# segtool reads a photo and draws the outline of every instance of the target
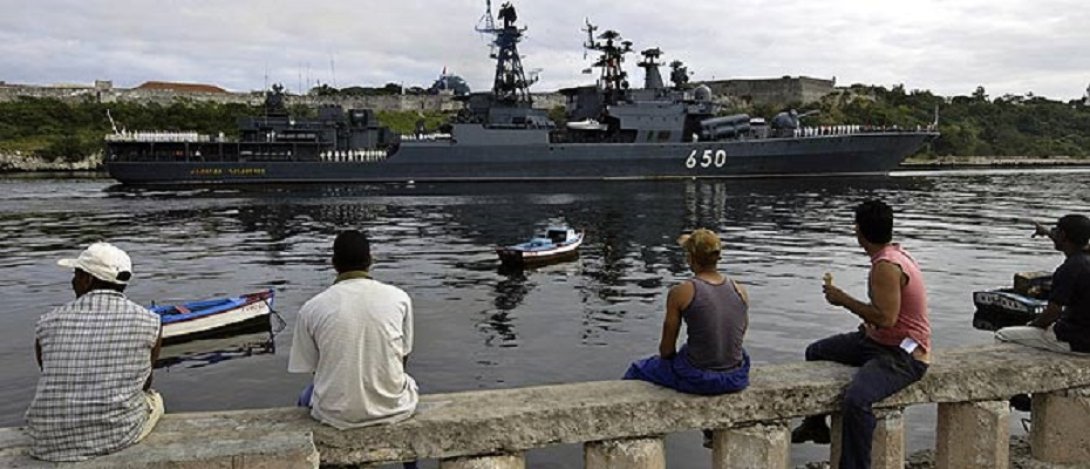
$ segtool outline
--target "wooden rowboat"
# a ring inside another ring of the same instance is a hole
[[[163,329],[162,340],[164,344],[168,344],[224,336],[239,331],[247,331],[262,327],[269,327],[274,295],[272,289],[233,297],[217,298],[170,305],[152,305],[149,309],[160,316]]]

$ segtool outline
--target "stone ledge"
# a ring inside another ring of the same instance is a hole
[[[223,428],[213,431],[197,431],[176,432],[157,428],[145,441],[116,453],[76,463],[54,464],[33,459],[27,453],[31,440],[19,429],[0,429],[0,467],[23,469],[55,468],[106,469],[165,468],[176,469],[274,469],[319,468],[319,457],[311,433],[305,430],[270,432],[236,432]]]
[[[847,384],[855,369],[833,363],[800,363],[754,367],[750,388],[741,393],[712,397],[686,395],[638,381],[605,381],[422,396],[417,415],[398,424],[341,431],[313,422],[303,409],[285,408],[166,415],[148,441],[131,451],[150,450],[164,434],[195,435],[264,435],[274,433],[311,432],[323,464],[354,464],[508,453],[558,444],[640,437],[706,428],[720,428],[835,411],[840,390]],[[994,345],[938,351],[928,375],[920,382],[882,402],[879,407],[898,407],[920,403],[1000,400],[1021,392],[1041,392],[1090,386],[1090,358],[1049,353],[1014,345]],[[0,438],[0,456],[5,451]]]

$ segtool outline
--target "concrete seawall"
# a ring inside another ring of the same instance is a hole
[[[0,173],[11,172],[38,172],[61,171],[66,172],[102,170],[103,155],[100,151],[88,157],[73,161],[66,161],[62,159],[56,159],[48,160],[20,152],[0,153]]]
[[[1056,156],[1044,158],[1038,157],[995,157],[973,156],[949,156],[932,159],[911,158],[900,165],[898,170],[949,170],[972,169],[1004,169],[1090,166],[1090,158],[1079,158],[1067,156]]]
[[[481,467],[521,469],[525,450],[563,443],[584,443],[586,467],[662,468],[665,463],[663,434],[709,428],[714,429],[713,468],[785,467],[788,460],[788,419],[838,410],[838,396],[855,370],[841,365],[817,362],[755,367],[750,388],[738,394],[708,397],[681,394],[643,382],[607,381],[422,396],[416,416],[396,424],[341,431],[313,422],[303,409],[291,408],[202,413],[167,414],[146,442],[78,467],[313,467],[320,458],[322,464],[364,465],[418,459],[439,459],[441,468]],[[1033,458],[1047,463],[1090,464],[1090,392],[1090,358],[1049,353],[1012,345],[994,345],[939,351],[925,379],[878,404],[879,428],[874,440],[874,468],[902,467],[904,462],[904,419],[901,411],[908,405],[939,403],[936,455],[937,467],[1007,467],[1009,434],[1007,397],[1020,392],[1034,392],[1034,420],[1030,437]],[[29,441],[20,429],[1,429],[0,434],[0,467],[44,467],[25,455]],[[832,445],[830,459],[838,459],[839,444]],[[280,442],[283,448],[270,447],[270,442]]]

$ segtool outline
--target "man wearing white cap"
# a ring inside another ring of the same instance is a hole
[[[163,412],[162,398],[150,389],[152,366],[158,355],[161,329],[159,316],[129,300],[122,294],[132,275],[132,262],[125,252],[107,243],[93,243],[75,259],[62,259],[57,264],[73,269],[72,287],[78,298],[42,316],[36,326],[36,356],[42,372],[33,401],[26,413],[27,429],[33,440],[31,456],[48,461],[78,461],[114,452],[138,442],[149,434]]]

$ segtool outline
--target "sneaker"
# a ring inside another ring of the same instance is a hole
[[[795,428],[791,434],[791,443],[803,443],[811,441],[817,444],[829,444],[831,441],[830,431],[829,427],[825,424],[824,419],[820,420],[805,419],[802,424]]]

